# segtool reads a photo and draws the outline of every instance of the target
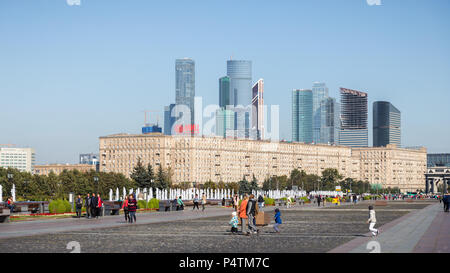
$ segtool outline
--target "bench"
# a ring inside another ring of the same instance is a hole
[[[104,204],[103,209],[103,215],[109,216],[107,215],[118,215],[120,214],[120,210],[122,206],[122,201],[104,201],[103,204]]]
[[[6,223],[10,222],[10,209],[8,207],[1,205],[0,206],[0,223]]]

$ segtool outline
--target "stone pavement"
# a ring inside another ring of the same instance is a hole
[[[379,229],[380,233],[377,237],[372,237],[370,232],[366,233],[365,237],[357,238],[338,247],[328,252],[333,253],[367,253],[371,252],[390,253],[403,253],[420,252],[424,253],[441,252],[450,253],[450,217],[448,213],[444,213],[441,204],[435,203],[421,210],[414,211],[399,218],[380,227],[374,226]]]
[[[262,233],[253,236],[231,235],[229,223],[232,208],[208,208],[204,213],[196,211],[187,210],[180,212],[138,214],[138,224],[126,224],[121,216],[106,217],[100,220],[74,219],[64,219],[68,226],[55,228],[54,224],[62,225],[61,220],[52,220],[54,225],[49,225],[48,221],[42,221],[42,229],[47,227],[46,233],[33,235],[30,230],[24,232],[30,236],[19,236],[9,229],[7,238],[0,239],[0,253],[69,253],[68,244],[75,241],[79,243],[82,253],[228,253],[317,253],[326,252],[354,239],[364,237],[367,230],[367,206],[369,202],[363,202],[356,205],[347,204],[340,206],[331,205],[325,208],[312,205],[301,207],[281,208],[282,218],[281,233],[277,234],[273,232],[273,220],[267,227],[260,227]],[[430,202],[420,203],[392,202],[387,206],[377,208],[377,216],[380,226],[384,225],[413,211],[421,210],[430,204]],[[274,207],[264,208],[272,219]],[[10,227],[18,227],[26,223],[9,223]],[[75,227],[71,227],[70,223],[78,223]],[[88,225],[86,228],[80,227],[81,224]]]

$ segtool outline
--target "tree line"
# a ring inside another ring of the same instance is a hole
[[[51,173],[47,176],[28,173],[11,168],[6,169],[0,167],[0,183],[3,187],[3,200],[11,195],[12,184],[16,184],[16,200],[43,200],[66,199],[70,193],[85,195],[89,193],[98,192],[104,197],[108,196],[111,188],[114,193],[117,187],[122,195],[122,188],[130,189],[143,188],[154,188],[165,189],[174,188],[187,189],[193,187],[201,189],[229,189],[241,194],[249,193],[253,190],[290,190],[295,186],[308,192],[321,190],[326,191],[334,191],[336,186],[340,186],[343,192],[350,190],[354,193],[400,193],[399,188],[382,188],[378,185],[371,184],[366,181],[357,181],[351,178],[343,178],[336,169],[326,169],[322,172],[322,176],[307,173],[303,170],[293,169],[289,175],[273,176],[264,180],[261,185],[254,175],[249,182],[245,176],[239,181],[226,183],[222,181],[216,182],[210,181],[200,184],[188,182],[174,183],[172,179],[173,173],[171,167],[165,170],[159,165],[156,171],[150,164],[145,167],[139,157],[138,161],[129,178],[120,173],[98,172],[92,170],[88,172],[81,172],[76,170],[64,171],[58,175]],[[12,178],[8,178],[8,174],[12,174]]]

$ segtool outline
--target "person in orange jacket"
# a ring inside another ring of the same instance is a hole
[[[245,194],[243,199],[240,205],[239,206],[239,216],[241,220],[241,231],[243,234],[249,232],[245,232],[248,224],[247,208],[248,200],[248,196]],[[244,219],[247,219],[245,222]]]

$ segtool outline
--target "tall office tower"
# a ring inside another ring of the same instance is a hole
[[[336,102],[335,98],[328,97],[322,101],[320,108],[324,110],[322,110],[325,114],[322,115],[320,135],[320,143],[328,144],[333,145],[339,145],[340,120],[340,104]]]
[[[99,165],[100,163],[99,158],[99,154],[89,153],[87,154],[80,154],[79,157],[80,157],[79,164],[87,165],[91,165],[95,166],[95,170],[98,171],[99,171]]]
[[[252,118],[251,135],[254,135],[253,139],[257,139],[259,140],[264,139],[264,103],[263,99],[264,87],[264,79],[260,79],[252,86]]]
[[[175,104],[170,104],[169,106],[165,106],[164,111],[164,134],[167,135],[172,135],[172,127],[176,120],[176,118],[171,116],[172,111],[175,106]]]
[[[325,118],[326,113],[325,109],[321,107],[323,102],[328,96],[328,89],[324,83],[314,82],[312,87],[313,99],[313,141],[316,143],[322,143],[321,138],[321,127]]]
[[[368,147],[368,101],[368,94],[363,92],[344,88],[340,88],[341,100],[341,127],[339,144],[344,146],[357,147]]]
[[[216,135],[219,136],[226,137],[227,133],[233,136],[234,128],[234,112],[231,110],[227,110],[227,106],[234,106],[234,103],[231,102],[230,85],[230,77],[224,76],[219,79],[219,104],[220,108],[216,112]]]
[[[399,148],[401,145],[401,112],[395,107],[391,103],[384,101],[378,101],[373,103],[373,147],[384,147],[390,144],[396,144]]]
[[[190,126],[194,124],[194,108],[195,86],[195,61],[189,58],[182,59],[177,59],[175,64],[176,76],[176,105],[185,105],[189,108],[191,116],[190,119],[190,124],[181,124],[184,126]]]
[[[235,125],[236,137],[241,138],[249,138],[251,122],[251,113],[252,91],[252,62],[244,60],[227,60],[227,75],[230,79],[230,102],[235,106],[242,107],[235,111]]]
[[[313,119],[313,99],[312,90],[308,90],[302,89],[298,90],[294,89],[292,95],[292,141],[297,142],[311,143],[313,140],[313,129],[312,125]]]

